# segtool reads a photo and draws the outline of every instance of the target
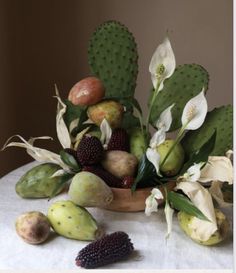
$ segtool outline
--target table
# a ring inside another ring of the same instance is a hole
[[[170,237],[166,243],[165,239],[166,225],[163,209],[159,209],[159,212],[147,217],[142,212],[132,213],[125,213],[113,212],[95,208],[88,209],[97,220],[105,229],[107,233],[109,233],[120,230],[127,232],[131,238],[136,250],[131,257],[127,260],[109,265],[103,268],[114,269],[233,269],[233,241],[232,228],[230,236],[220,245],[212,247],[201,246],[195,243],[184,234],[179,226],[175,215],[173,221],[173,230]],[[66,193],[60,195],[50,201],[46,199],[37,199],[33,200],[23,199],[15,193],[15,184],[24,173],[38,163],[34,162],[22,167],[8,174],[0,180],[0,193],[1,197],[0,208],[0,269],[79,269],[75,264],[74,260],[79,250],[89,243],[65,238],[53,233],[49,240],[43,244],[39,245],[30,245],[26,243],[16,234],[14,224],[17,217],[22,213],[27,211],[36,210],[40,211],[46,214],[50,203],[60,200],[68,198]],[[227,215],[232,224],[232,208],[224,211]]]

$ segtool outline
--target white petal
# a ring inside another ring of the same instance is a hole
[[[159,174],[159,169],[160,157],[159,153],[155,150],[154,149],[148,148],[146,152],[146,156],[149,161],[153,164],[156,170],[156,173]]]
[[[196,217],[193,218],[190,228],[192,229],[192,237],[198,240],[205,241],[209,239],[213,233],[217,230],[217,226],[215,213],[212,199],[211,195],[207,189],[202,186],[198,182],[194,183],[190,182],[180,182],[179,184],[178,182],[176,189],[179,189],[183,191],[190,199],[193,203],[211,222],[202,220]]]
[[[164,211],[165,213],[166,220],[167,224],[167,231],[166,238],[168,238],[171,232],[172,228],[172,222],[174,210],[171,208],[168,202],[166,202]]]
[[[50,177],[52,178],[62,176],[67,173],[65,170],[61,169],[57,171]]]
[[[150,147],[153,149],[155,149],[161,144],[165,141],[166,135],[165,130],[163,129],[161,129],[156,132],[154,134],[150,141]]]
[[[199,180],[201,173],[201,168],[204,163],[197,163],[199,164],[195,164],[188,169],[187,172],[188,179],[187,181],[191,182],[195,182]]]
[[[76,128],[78,126],[79,118],[77,118],[71,122],[69,127],[69,131],[72,132],[74,128]]]
[[[199,128],[203,123],[205,119],[207,112],[207,102],[204,93],[204,87],[201,92],[199,94],[188,101],[184,108],[181,121],[183,126],[187,126],[184,128],[187,130],[195,130]]]
[[[209,191],[214,199],[216,200],[219,206],[224,208],[227,207],[232,207],[233,204],[231,203],[226,202],[225,203],[224,198],[221,188],[223,184],[219,181],[213,181],[210,188],[209,187]]]
[[[64,121],[63,116],[65,114],[66,110],[66,106],[62,101],[59,95],[59,93],[57,88],[55,85],[56,94],[55,98],[56,97],[58,101],[57,107],[56,126],[57,135],[58,139],[61,144],[63,148],[70,148],[71,146],[71,139],[70,134]]]
[[[159,118],[157,122],[156,121],[156,126],[158,129],[162,129],[162,128],[167,132],[170,128],[172,122],[172,118],[171,109],[173,108],[174,104],[173,104],[167,108],[161,113]]]
[[[230,184],[234,183],[233,182],[233,168],[231,160],[229,158],[222,156],[211,156],[208,158],[208,162],[205,166],[201,171],[201,175],[199,179],[200,182],[206,182],[215,181],[217,180],[223,182],[227,182]]]
[[[153,196],[157,199],[164,199],[162,192],[158,189],[157,188],[153,188],[151,192]]]
[[[162,83],[162,87],[161,85],[158,90],[161,90],[163,87],[163,81],[168,78],[173,74],[176,65],[175,58],[169,39],[166,37],[163,42],[163,43],[158,46],[153,55],[149,66],[149,71],[150,71],[153,84],[153,85],[156,90],[158,80],[159,78],[159,82]],[[158,68],[162,65],[164,69],[162,72],[164,73],[158,73]]]
[[[103,144],[108,144],[108,143],[110,139],[112,134],[112,130],[109,124],[105,118],[104,118],[100,125],[100,129],[102,134],[101,133],[101,137],[100,139]]]
[[[152,194],[146,199],[145,203],[146,207],[145,205],[145,214],[148,216],[150,216],[152,212],[157,212],[158,210],[158,203],[153,195]]]

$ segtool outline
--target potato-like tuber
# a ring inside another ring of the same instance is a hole
[[[30,244],[39,244],[45,241],[48,237],[50,233],[50,224],[47,218],[43,213],[36,211],[31,211],[21,215],[17,218],[16,223],[15,225],[17,234],[26,242]]]

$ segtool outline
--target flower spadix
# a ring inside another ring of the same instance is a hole
[[[168,38],[169,37],[166,37],[163,42],[163,43],[158,46],[155,51],[153,55],[149,66],[149,70],[151,74],[152,83],[155,90],[159,91],[163,88],[163,84],[164,80],[170,77],[173,73],[175,69],[176,65],[176,63],[174,53],[172,49],[171,44]]]
[[[181,120],[182,122],[182,126],[187,130],[195,130],[199,128],[203,123],[205,119],[207,112],[207,102],[204,93],[204,87],[201,92],[196,96],[189,100],[185,106],[183,111]]]
[[[146,207],[145,208],[145,214],[148,216],[150,216],[152,212],[157,212],[158,210],[158,204],[157,199],[162,199],[164,198],[163,195],[159,189],[155,188],[153,188],[150,195],[147,198],[145,202]]]

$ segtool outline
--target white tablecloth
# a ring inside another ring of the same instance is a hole
[[[103,268],[116,269],[224,269],[233,269],[233,245],[232,232],[228,239],[220,245],[212,247],[201,246],[195,243],[184,234],[179,226],[175,215],[173,222],[173,230],[171,235],[167,242],[165,240],[166,224],[163,209],[149,217],[140,212],[136,213],[122,213],[114,212],[98,209],[88,209],[92,214],[105,229],[107,233],[121,230],[127,232],[130,236],[136,250],[128,260],[112,264]],[[72,240],[53,234],[49,240],[43,244],[35,246],[26,243],[16,234],[14,224],[17,217],[22,213],[27,211],[36,210],[40,211],[46,214],[50,203],[62,199],[67,199],[66,193],[58,196],[49,202],[45,199],[28,200],[20,198],[15,192],[15,184],[26,171],[36,164],[35,162],[24,166],[10,173],[1,179],[0,184],[0,194],[1,198],[0,205],[0,269],[76,269],[75,258],[80,249],[87,245],[87,242]],[[226,212],[232,224],[232,209],[224,212]]]

